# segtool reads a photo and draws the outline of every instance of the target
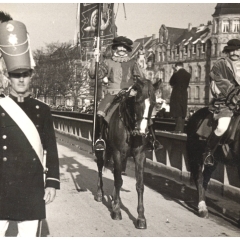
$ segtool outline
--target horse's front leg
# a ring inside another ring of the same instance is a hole
[[[95,200],[99,202],[102,202],[103,196],[104,194],[103,189],[102,172],[102,171],[104,164],[103,151],[96,151],[95,154],[97,158],[98,175],[97,190],[96,197],[95,195]]]
[[[144,171],[144,165],[146,157],[145,155],[145,151],[143,151],[143,147],[139,147],[138,150],[135,150],[134,158],[135,160],[135,166],[136,184],[136,188],[138,195],[138,206],[137,208],[138,216],[136,224],[136,228],[141,229],[145,229],[147,228],[146,219],[144,215],[143,195],[144,191],[144,179],[143,175]],[[140,152],[139,150],[140,148]]]
[[[200,217],[207,218],[208,216],[208,211],[205,200],[205,190],[203,186],[203,179],[202,166],[200,165],[198,165],[198,171],[197,175],[195,179],[196,186],[198,191],[198,209],[199,215]]]
[[[113,154],[114,166],[114,187],[112,205],[112,219],[117,220],[121,220],[122,218],[120,206],[121,201],[120,198],[120,190],[122,186],[123,182],[121,172],[122,172],[121,155],[119,151],[115,150]]]
[[[206,203],[206,193],[207,187],[211,177],[212,173],[215,169],[217,165],[216,161],[214,166],[206,166],[204,167],[204,171],[202,171],[202,166],[199,166],[198,173],[197,186],[199,198],[198,208],[199,216],[203,218],[208,218],[208,211]]]

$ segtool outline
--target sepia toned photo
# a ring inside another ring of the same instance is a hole
[[[139,2],[114,3],[50,2],[0,3],[0,149],[0,237],[128,237],[195,237],[240,237],[240,138],[240,62],[240,3],[201,2],[197,3],[171,2]]]

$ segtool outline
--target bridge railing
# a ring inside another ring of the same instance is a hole
[[[164,148],[156,152],[147,153],[147,165],[153,168],[163,175],[182,183],[192,187],[195,187],[191,180],[190,176],[187,153],[186,152],[186,142],[187,138],[186,134],[174,134],[169,131],[159,130],[158,129],[161,124],[161,119],[158,118],[156,126],[156,135],[159,141],[163,144]],[[60,112],[52,111],[52,115],[54,120],[54,126],[56,131],[78,139],[78,140],[91,145],[92,143],[92,132],[93,116],[88,114],[84,114],[65,112]],[[219,164],[213,174],[209,185],[208,190],[218,194],[223,195],[232,199],[239,199],[240,193],[240,182],[238,176],[237,168],[230,166],[226,166],[220,163]],[[167,127],[167,122],[163,120],[162,124]]]

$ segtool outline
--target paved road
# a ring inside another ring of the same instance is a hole
[[[207,199],[212,208],[209,219],[202,219],[197,216],[196,199],[196,191],[188,189],[149,170],[146,170],[145,175],[146,185],[144,195],[145,215],[147,219],[147,230],[139,230],[135,228],[135,223],[137,215],[137,193],[135,189],[134,168],[132,161],[128,162],[127,176],[123,176],[123,184],[121,192],[122,208],[122,215],[123,219],[119,221],[112,220],[110,215],[111,203],[111,195],[113,187],[113,176],[110,170],[106,169],[103,176],[105,194],[103,203],[99,203],[94,200],[94,196],[96,192],[97,174],[97,168],[92,155],[86,151],[83,151],[74,145],[58,138],[58,146],[60,162],[61,180],[61,190],[57,192],[57,196],[54,202],[47,206],[47,220],[43,221],[42,236],[45,237],[227,237],[225,236],[235,237],[240,236],[240,230],[237,226],[236,221],[238,217],[237,213],[240,209],[239,205],[214,198]],[[17,229],[15,224],[11,223],[7,236],[16,236]]]

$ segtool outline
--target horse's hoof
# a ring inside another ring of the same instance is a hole
[[[95,196],[95,198],[94,199],[98,202],[102,202],[103,198],[103,196]]]
[[[137,219],[136,228],[139,229],[147,229],[146,219]]]
[[[121,212],[112,212],[112,214],[111,215],[113,220],[122,220],[122,217]]]
[[[208,214],[208,210],[203,210],[205,211],[199,211],[199,216],[202,218],[208,218],[209,217]]]
[[[102,202],[103,200],[104,193],[103,192],[99,192],[95,195],[94,199],[98,202]]]

